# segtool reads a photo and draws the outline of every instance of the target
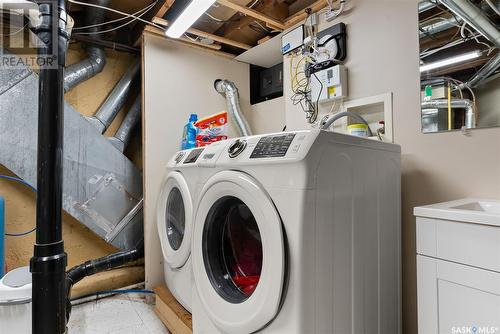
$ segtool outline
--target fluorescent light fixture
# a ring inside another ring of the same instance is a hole
[[[475,51],[473,52],[472,52],[457,56],[438,61],[421,66],[420,67],[420,72],[423,72],[443,67],[462,62],[480,57],[481,53],[480,51]]]
[[[166,36],[173,38],[178,38],[182,36],[201,16],[205,12],[214,4],[216,0],[192,0],[191,2],[178,17],[171,25],[166,32]]]

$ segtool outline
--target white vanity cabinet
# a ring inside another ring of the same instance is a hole
[[[475,334],[482,333],[489,334],[500,333],[500,209],[500,203],[488,201],[466,199],[462,200],[415,208],[417,227],[417,252],[418,314],[419,334],[445,334],[466,333]]]

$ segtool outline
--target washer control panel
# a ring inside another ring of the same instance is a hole
[[[228,150],[229,156],[230,158],[234,158],[236,157],[244,151],[247,145],[247,141],[243,139],[236,139],[234,142],[229,145]]]
[[[195,163],[201,154],[204,150],[204,148],[199,148],[201,149],[196,149],[192,150],[184,161],[184,164],[188,164]]]
[[[254,149],[250,157],[251,159],[258,158],[283,157],[285,156],[293,141],[295,137],[296,133],[289,133],[287,134],[270,136],[262,137],[257,144]]]

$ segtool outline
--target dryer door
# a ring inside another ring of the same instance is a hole
[[[193,207],[192,198],[187,184],[181,173],[174,171],[167,175],[163,184],[158,202],[157,211],[157,223],[163,255],[168,265],[175,269],[183,266],[189,257],[191,249],[191,240],[193,213]]]
[[[281,219],[270,197],[257,181],[246,174],[234,171],[223,171],[212,177],[203,189],[196,214],[193,238],[193,268],[196,285],[203,307],[215,325],[225,332],[232,333],[252,333],[266,326],[278,314],[283,290],[285,269],[285,251]]]

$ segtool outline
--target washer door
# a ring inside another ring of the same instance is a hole
[[[252,333],[266,326],[277,314],[279,310],[284,280],[285,252],[281,219],[272,201],[264,189],[252,178],[244,173],[232,171],[223,171],[212,177],[203,189],[196,214],[193,238],[193,269],[198,293],[205,310],[215,325],[225,332],[232,333]]]
[[[193,213],[193,205],[191,195],[187,184],[181,173],[174,171],[167,175],[163,184],[158,203],[157,210],[157,223],[163,255],[169,266],[175,269],[182,267],[186,262],[190,254]]]

